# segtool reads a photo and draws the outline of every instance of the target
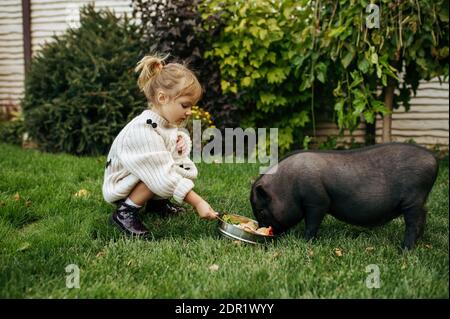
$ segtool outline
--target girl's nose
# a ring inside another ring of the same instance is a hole
[[[192,110],[190,109],[186,112],[186,116],[191,116],[192,112]]]

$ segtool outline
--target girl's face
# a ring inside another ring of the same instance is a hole
[[[160,107],[159,109],[161,114],[169,123],[178,125],[188,118],[192,113],[192,102],[190,98],[186,96],[181,96],[177,98],[173,99],[170,98],[162,92],[158,92],[158,102],[160,102]]]

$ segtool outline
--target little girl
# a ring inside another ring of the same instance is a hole
[[[140,72],[138,80],[139,89],[146,95],[150,108],[144,111],[124,127],[115,139],[108,154],[103,186],[102,190],[104,199],[108,202],[117,204],[117,208],[110,220],[123,231],[129,234],[146,237],[149,233],[138,217],[139,210],[149,199],[166,199],[172,197],[179,203],[186,202],[193,206],[201,218],[215,219],[217,214],[210,205],[192,190],[197,176],[197,168],[189,157],[192,143],[188,135],[178,130],[177,126],[187,119],[191,114],[191,107],[200,100],[202,93],[201,86],[193,72],[181,64],[175,63],[164,64],[164,58],[153,56],[145,56],[137,65],[135,71]]]

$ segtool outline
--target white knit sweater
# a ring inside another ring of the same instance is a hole
[[[183,202],[184,197],[194,186],[193,180],[198,176],[196,165],[189,159],[192,144],[188,135],[168,123],[163,117],[151,110],[145,110],[124,127],[115,139],[108,154],[102,191],[104,199],[109,203],[113,203],[128,196],[140,180],[159,198],[168,198],[172,197],[179,203]],[[188,149],[182,154],[177,154],[176,145],[178,134],[183,137]]]

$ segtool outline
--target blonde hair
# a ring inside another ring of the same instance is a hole
[[[173,63],[165,64],[165,60],[168,56],[162,57],[155,55],[146,55],[137,64],[134,72],[140,72],[137,83],[141,91],[143,91],[146,96],[148,101],[158,107],[157,96],[158,90],[161,90],[172,99],[177,98],[181,96],[190,98],[192,105],[195,105],[200,99],[202,95],[202,88],[195,74],[184,65],[177,63]]]

